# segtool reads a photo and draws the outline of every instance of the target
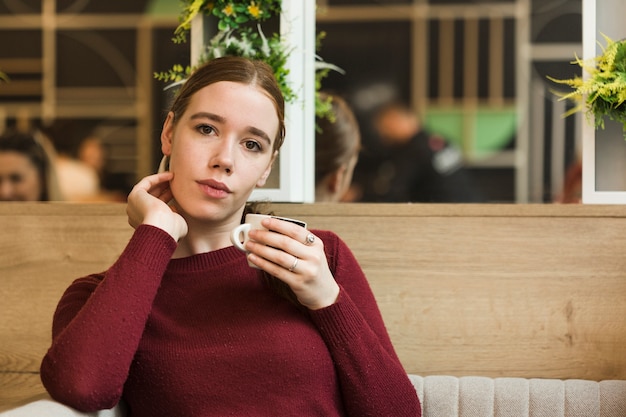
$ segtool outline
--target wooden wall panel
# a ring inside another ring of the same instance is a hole
[[[304,217],[310,226],[335,230],[351,247],[365,271],[377,297],[392,339],[407,371],[423,375],[435,374],[594,379],[626,379],[626,271],[626,258],[621,254],[626,245],[626,221],[623,208],[617,206],[497,205],[365,205],[327,215],[322,207],[313,207],[302,215],[302,207],[285,206],[278,214]]]

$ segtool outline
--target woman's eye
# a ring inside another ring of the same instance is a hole
[[[197,128],[200,133],[204,135],[209,135],[215,132],[215,130],[212,126],[208,125],[201,125],[197,127]]]
[[[255,151],[259,151],[262,149],[260,145],[257,141],[251,140],[247,140],[245,143],[245,145],[246,149]]]

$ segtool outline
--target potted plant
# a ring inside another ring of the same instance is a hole
[[[570,99],[576,102],[577,106],[568,111],[565,115],[570,115],[578,111],[584,111],[588,119],[594,117],[594,127],[604,129],[606,119],[612,120],[621,123],[625,140],[626,134],[626,40],[615,41],[603,34],[606,43],[601,54],[589,60],[583,60],[577,57],[572,63],[579,65],[587,73],[588,77],[576,77],[569,79],[558,79],[547,77],[553,82],[570,86],[574,90],[567,93],[555,92],[562,100]]]
[[[274,16],[280,15],[282,0],[183,0],[183,8],[179,18],[180,24],[176,29],[172,40],[176,43],[186,43],[192,20],[199,14],[213,16],[217,21],[217,34],[208,42],[199,61],[200,64],[221,56],[230,55],[243,56],[264,61],[271,66],[287,102],[293,102],[297,97],[287,80],[289,69],[285,67],[291,48],[283,41],[278,33],[266,37],[262,29],[262,23]],[[324,61],[316,55],[315,70],[315,84],[316,94],[315,113],[317,117],[334,118],[330,99],[325,100],[321,98],[319,92],[323,78],[332,70],[343,72],[340,68]],[[155,78],[170,83],[170,87],[184,82],[193,68],[189,65],[176,64],[170,70],[155,73]],[[316,47],[318,51],[325,33],[318,33]]]

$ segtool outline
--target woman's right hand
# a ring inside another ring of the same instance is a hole
[[[174,174],[170,172],[164,172],[145,177],[135,185],[128,196],[127,207],[128,222],[133,228],[137,228],[140,224],[148,224],[159,228],[165,231],[169,234],[177,241],[186,235],[188,230],[187,224],[183,217],[174,211],[168,203],[173,197],[170,187],[170,182]]]

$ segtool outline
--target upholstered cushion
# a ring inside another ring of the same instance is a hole
[[[415,375],[409,375],[422,402],[424,417],[613,417],[626,417],[626,381],[605,381],[599,382],[580,380],[501,378],[436,376],[423,377]]]
[[[0,412],[0,416],[5,417],[124,417],[125,413],[119,405],[109,410],[103,410],[95,412],[83,413],[54,401],[51,399],[41,399],[29,403],[17,408],[4,412]]]

